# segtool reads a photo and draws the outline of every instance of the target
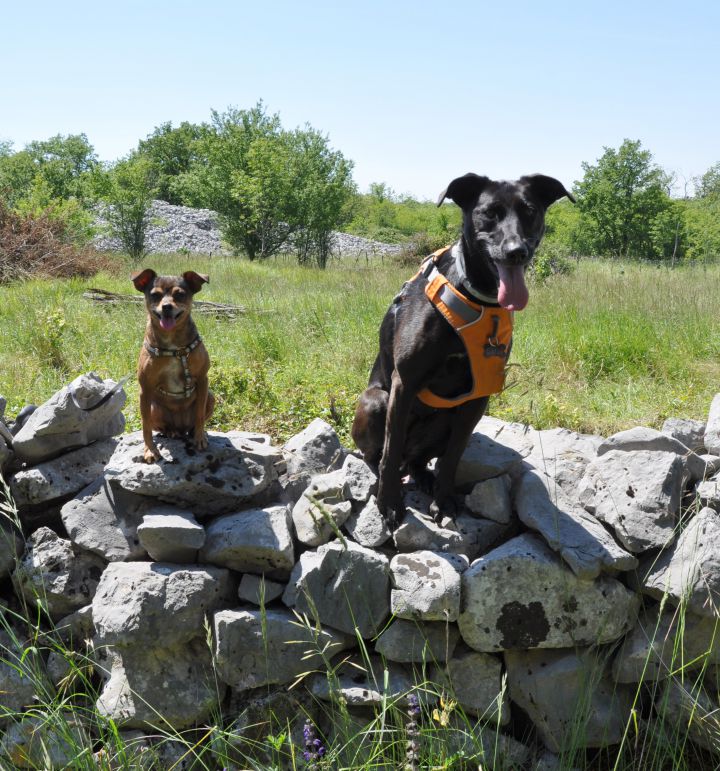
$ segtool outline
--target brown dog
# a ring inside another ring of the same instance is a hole
[[[144,445],[144,459],[148,464],[161,458],[151,433],[156,430],[169,437],[178,437],[191,433],[195,447],[203,450],[207,445],[207,438],[204,428],[214,409],[215,399],[208,387],[209,356],[191,317],[192,298],[209,278],[189,270],[181,276],[159,276],[150,268],[132,274],[131,279],[136,289],[144,293],[148,317],[144,340],[138,363],[138,376],[140,387],[140,409],[142,421]]]

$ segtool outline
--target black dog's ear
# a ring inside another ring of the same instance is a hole
[[[148,286],[152,284],[157,275],[155,271],[151,269],[143,269],[145,270],[135,272],[131,275],[131,279],[135,287],[138,291],[144,292]]]
[[[183,278],[190,288],[193,293],[196,293],[200,291],[203,283],[209,283],[209,277],[203,274],[199,274],[193,271],[187,271],[183,273]]]
[[[572,194],[567,191],[561,182],[554,178],[541,174],[532,174],[521,177],[519,181],[527,185],[530,189],[532,196],[541,203],[543,207],[547,209],[551,204],[563,197],[567,197],[571,202],[575,203],[575,199]]]
[[[449,198],[462,208],[464,208],[468,205],[475,202],[482,191],[490,182],[489,178],[472,173],[468,173],[463,176],[454,179],[440,195],[437,202],[438,207],[442,204],[445,198]]]

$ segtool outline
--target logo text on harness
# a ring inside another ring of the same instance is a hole
[[[508,355],[507,346],[501,343],[497,340],[497,333],[500,320],[498,315],[494,314],[491,317],[493,325],[492,329],[484,346],[484,355],[486,358],[497,357],[506,359]]]

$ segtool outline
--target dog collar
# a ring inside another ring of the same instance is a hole
[[[145,339],[143,342],[145,348],[153,357],[170,357],[179,358],[183,369],[184,380],[185,384],[184,391],[180,393],[168,392],[161,388],[156,389],[162,394],[173,398],[189,398],[195,390],[195,385],[192,381],[192,377],[189,368],[188,359],[191,352],[200,344],[201,340],[199,334],[193,342],[184,348],[172,349],[165,349],[151,346]]]
[[[456,269],[458,273],[460,286],[473,297],[483,303],[498,304],[497,293],[494,295],[489,295],[481,292],[474,287],[468,279],[463,251],[459,243],[455,243],[451,248],[451,254],[455,262]]]

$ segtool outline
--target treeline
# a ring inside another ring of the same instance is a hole
[[[330,255],[332,230],[342,230],[382,241],[409,242],[412,251],[422,254],[452,240],[459,230],[460,212],[451,205],[440,206],[397,194],[384,183],[373,183],[367,193],[359,193],[352,179],[352,162],[330,146],[328,138],[310,126],[288,130],[260,103],[250,110],[213,111],[208,123],[161,124],[126,157],[108,165],[101,163],[84,133],[32,142],[18,152],[8,143],[0,143],[0,207],[26,217],[47,216],[62,220],[71,238],[87,242],[92,236],[96,207],[101,206],[113,232],[134,258],[143,254],[151,200],[157,198],[176,204],[214,209],[219,215],[225,241],[236,253],[260,260],[287,249],[293,250],[301,263],[325,266]],[[559,253],[659,260],[708,259],[720,257],[720,162],[686,186],[682,199],[670,195],[675,181],[637,141],[625,140],[618,149],[606,148],[595,164],[583,163],[583,178],[572,187],[578,204],[565,201],[549,209],[545,250]]]
[[[683,198],[671,197],[671,190],[676,180],[654,162],[650,151],[643,149],[640,142],[626,139],[618,149],[606,148],[595,164],[583,163],[584,177],[572,187],[577,202],[574,206],[565,200],[548,211],[546,243],[566,254],[587,255],[669,261],[714,259],[720,256],[720,163],[716,163],[701,176],[686,183]]]

